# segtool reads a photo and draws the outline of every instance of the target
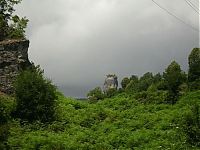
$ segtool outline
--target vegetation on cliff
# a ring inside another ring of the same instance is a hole
[[[1,0],[0,3],[0,41],[10,39],[21,39],[25,38],[25,29],[27,25],[28,21],[25,17],[21,18],[17,15],[13,15],[14,11],[15,11],[14,6],[15,5],[20,3],[22,1],[20,0]]]

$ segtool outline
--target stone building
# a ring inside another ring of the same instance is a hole
[[[21,70],[31,65],[28,58],[28,53],[29,41],[27,40],[9,40],[5,41],[1,41],[0,44],[0,91],[9,94],[13,92],[13,87],[12,85],[13,81],[19,72]]]

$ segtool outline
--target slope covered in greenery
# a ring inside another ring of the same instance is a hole
[[[134,99],[134,96],[130,96],[124,93],[119,94],[111,98],[105,99],[95,104],[89,104],[88,102],[78,101],[73,99],[65,98],[62,94],[58,94],[57,108],[56,109],[57,118],[55,122],[48,124],[43,124],[38,122],[31,124],[24,122],[20,124],[20,121],[15,120],[10,123],[9,136],[7,142],[7,146],[12,149],[18,149],[22,150],[29,149],[43,149],[47,150],[54,149],[68,149],[72,150],[81,149],[95,149],[99,150],[114,149],[150,149],[154,150],[159,149],[199,149],[199,142],[191,143],[190,138],[195,131],[195,136],[199,137],[199,131],[198,120],[195,116],[199,118],[199,113],[194,111],[194,109],[197,105],[199,110],[200,103],[200,91],[191,92],[181,97],[177,103],[173,105],[169,104],[144,104]],[[188,118],[190,119],[191,125],[187,125]]]

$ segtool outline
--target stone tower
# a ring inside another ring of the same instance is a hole
[[[29,41],[27,40],[9,40],[5,41],[1,41],[0,44],[0,91],[5,93],[9,94],[13,92],[13,88],[12,83],[15,78],[19,72],[19,71],[24,69],[29,66],[31,66],[31,64],[28,58],[28,53]]]

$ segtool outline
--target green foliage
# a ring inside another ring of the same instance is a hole
[[[185,81],[186,81],[186,76],[182,71],[179,64],[177,62],[173,61],[166,69],[163,75],[165,82],[167,86],[167,88],[169,92],[169,102],[173,104],[174,103],[176,102],[178,94],[178,89],[181,84]]]
[[[122,89],[125,89],[130,82],[130,79],[127,77],[126,77],[122,79],[121,83]]]
[[[200,48],[194,48],[191,52],[188,59],[189,66],[188,79],[191,91],[192,90],[196,90],[200,89]]]
[[[179,91],[178,96],[182,96],[186,94],[189,90],[188,88],[188,84],[186,83],[182,83],[178,88],[178,93]]]
[[[66,98],[62,95],[58,93],[59,98],[57,102],[58,104],[56,109],[59,113],[57,121],[47,124],[36,123],[32,124],[26,124],[22,126],[19,122],[14,122],[10,130],[9,129],[10,135],[7,143],[10,148],[19,149],[35,149],[50,150],[56,149],[64,150],[70,149],[74,150],[79,149],[97,150],[102,149],[117,149],[121,150],[142,149],[150,149],[154,150],[165,149],[187,149],[196,150],[200,147],[195,143],[191,144],[187,139],[186,133],[183,129],[183,114],[188,114],[191,110],[192,106],[196,100],[199,104],[200,91],[193,93],[189,93],[179,100],[175,105],[146,103],[144,104],[140,103],[136,100],[125,93],[122,93],[111,98],[108,98],[95,104],[90,104],[86,102],[76,101],[72,99]],[[153,92],[153,86],[147,90]],[[197,126],[197,121],[194,125],[196,132]],[[195,118],[193,114],[192,112],[192,118]]]
[[[4,39],[7,35],[8,24],[7,23],[4,19],[2,15],[0,13],[0,41]]]
[[[153,75],[153,74],[149,72],[145,73],[140,79],[139,86],[138,84],[140,91],[146,91],[151,84],[153,83],[153,78],[154,80]]]
[[[1,0],[0,3],[0,37],[0,41],[5,40],[3,39],[8,39],[12,38],[17,39],[25,38],[25,29],[27,25],[28,20],[25,18],[21,18],[21,19],[16,15],[13,16],[14,11],[14,5],[18,4],[22,1],[20,0]]]
[[[8,38],[14,39],[18,38],[16,39],[24,38],[25,36],[25,29],[27,26],[28,20],[25,18],[21,18],[21,19],[17,16],[16,15],[12,17],[12,20],[13,22],[10,26],[8,33]]]
[[[55,88],[49,80],[44,79],[42,71],[38,68],[23,72],[18,76],[15,86],[16,90],[17,114],[24,120],[13,120],[1,126],[0,131],[4,143],[0,145],[0,149],[4,149],[6,144],[8,149],[19,149],[64,150],[75,150],[79,149],[96,150],[102,149],[137,150],[148,150],[177,149],[200,150],[200,91],[197,90],[193,92],[188,90],[187,75],[183,72],[178,64],[174,61],[168,66],[163,75],[159,74],[154,75],[149,72],[144,74],[139,80],[137,76],[124,79],[122,83],[123,90],[118,91],[115,89],[111,89],[104,94],[99,86],[87,94],[90,101],[78,101],[74,99],[64,97],[60,92],[55,92]],[[2,120],[10,120],[10,111],[5,111],[9,113],[2,113]],[[198,86],[196,78],[194,81],[189,81],[190,85]],[[44,123],[50,120],[53,122]],[[54,100],[58,97],[58,100]]]
[[[159,73],[157,73],[157,74],[153,76],[153,82],[156,83],[160,83],[158,82],[162,81],[162,75]]]
[[[11,118],[11,112],[14,111],[15,107],[15,103],[14,99],[7,96],[0,95],[0,124],[4,124],[8,122]]]
[[[191,145],[200,146],[200,106],[196,103],[194,103],[191,107],[191,108],[188,112],[187,111],[184,115],[182,123],[182,127],[183,131],[186,135],[187,139],[187,142],[191,144]]]
[[[150,90],[147,91],[139,92],[135,94],[135,99],[142,103],[147,103],[156,104],[160,104],[165,103],[166,99],[167,101],[168,96],[168,92],[166,91],[148,91]]]
[[[127,93],[131,93],[131,94],[136,92],[139,91],[138,84],[138,82],[136,82],[132,80],[131,80],[129,84],[127,85],[125,90]]]
[[[9,124],[8,124],[11,119],[11,113],[14,111],[15,107],[15,103],[14,99],[4,95],[0,95],[0,149],[5,149],[6,147],[6,141],[8,137],[9,133]]]
[[[91,103],[94,103],[98,101],[103,99],[104,97],[104,95],[101,88],[100,87],[96,87],[96,88],[90,91],[87,95],[88,98]]]
[[[17,104],[16,113],[17,116],[23,120],[26,120],[30,122],[38,120],[43,122],[50,121],[54,120],[55,104],[56,99],[57,99],[55,86],[53,86],[50,80],[44,78],[43,73],[43,71],[38,67],[27,70],[20,73],[16,80],[14,85],[15,87],[15,96]]]
[[[139,91],[138,86],[139,80],[137,76],[136,75],[132,75],[130,78],[129,84],[126,86],[125,91],[128,93],[136,93],[134,92]]]
[[[130,78],[130,80],[135,81],[133,82],[138,82],[139,81],[138,76],[134,75],[133,74]]]
[[[154,80],[153,74],[149,72],[146,73],[138,80],[137,76],[133,76],[130,78],[130,82],[127,86],[126,88],[126,92],[131,93],[139,92],[144,91],[146,91],[150,85],[151,86],[153,84]]]
[[[111,88],[107,90],[105,94],[106,99],[107,98],[110,98],[116,95],[118,91],[116,90],[118,89],[112,88]]]

